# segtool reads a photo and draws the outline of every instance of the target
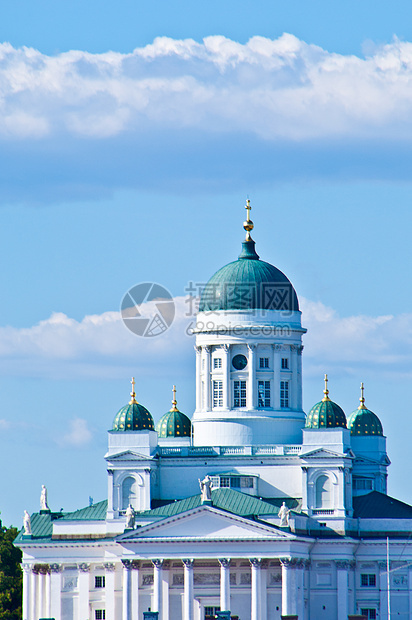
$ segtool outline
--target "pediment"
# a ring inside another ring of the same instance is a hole
[[[106,454],[105,457],[106,460],[111,462],[122,461],[120,462],[129,461],[134,461],[132,462],[141,461],[148,461],[153,460],[153,457],[141,454],[131,450],[126,450],[117,453],[111,454]]]
[[[161,520],[142,527],[130,533],[125,534],[116,539],[120,542],[142,542],[146,540],[185,541],[190,540],[215,541],[228,540],[232,541],[249,540],[260,540],[264,539],[271,540],[278,539],[287,540],[296,538],[291,534],[283,532],[272,526],[254,522],[248,519],[227,513],[211,506],[203,505],[172,517],[167,517]]]
[[[344,458],[348,456],[352,456],[351,454],[345,453],[338,453],[334,451],[323,448],[317,448],[304,453],[300,453],[300,458],[304,459],[319,458]]]

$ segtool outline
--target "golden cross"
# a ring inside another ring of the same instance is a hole
[[[177,386],[173,385],[173,396],[172,405],[174,410],[176,410],[177,401],[176,398],[176,387]]]
[[[130,394],[132,398],[129,404],[131,404],[136,403],[135,395],[136,397],[135,390],[135,379],[136,378],[132,377],[131,382],[132,387],[132,391]]]
[[[361,389],[360,408],[363,408],[364,406],[365,401],[364,394],[364,384],[362,381],[360,388],[361,386]]]
[[[329,400],[328,380],[328,376],[326,373],[324,376],[325,385],[324,394],[324,401]]]
[[[245,208],[247,211],[247,221],[250,221],[250,210],[253,208],[250,205],[250,201],[251,200],[247,199]]]

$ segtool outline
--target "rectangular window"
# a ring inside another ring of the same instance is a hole
[[[230,488],[230,477],[220,477],[220,487]]]
[[[238,381],[234,381],[234,408],[246,407],[246,381],[242,381],[236,380]]]
[[[230,482],[230,487],[233,488],[240,488],[241,484],[240,483],[240,477],[231,477]]]
[[[360,611],[361,615],[365,616],[369,620],[375,620],[377,619],[377,615],[376,609],[368,608],[362,608]]]
[[[95,611],[95,620],[105,620],[106,616],[105,615],[105,610],[97,609]]]
[[[265,368],[269,368],[269,358],[265,357],[262,357],[261,356],[259,365],[261,369]]]
[[[215,617],[217,612],[220,611],[220,607],[209,606],[205,606],[204,611],[204,620],[214,620]]]
[[[222,367],[222,359],[220,358],[214,358],[213,363],[214,370],[215,369],[221,369]]]
[[[371,479],[361,478],[354,478],[353,481],[353,485],[355,490],[373,490],[373,482]]]
[[[242,477],[241,480],[241,487],[244,488],[253,488],[253,478],[251,477]]]
[[[270,385],[270,381],[258,381],[258,407],[261,408],[266,407],[270,407],[271,405]]]
[[[95,588],[104,588],[105,586],[105,576],[95,576]]]
[[[223,407],[223,383],[224,382],[220,381],[213,380],[213,406],[214,408],[219,407]]]
[[[288,408],[289,406],[289,382],[287,381],[281,381],[280,384],[280,407],[283,408]]]
[[[281,368],[284,369],[288,369],[289,367],[288,358],[282,358],[281,361]]]
[[[361,586],[364,587],[376,587],[376,574],[361,574]]]

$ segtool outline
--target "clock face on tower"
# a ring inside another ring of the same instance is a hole
[[[238,354],[237,356],[236,354],[232,360],[232,363],[233,367],[237,370],[242,370],[246,367],[248,362],[246,357],[242,354]]]

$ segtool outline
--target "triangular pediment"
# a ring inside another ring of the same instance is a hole
[[[120,462],[129,461],[148,461],[153,460],[153,457],[141,454],[131,450],[122,451],[114,454],[106,454],[105,457],[106,460],[111,462],[122,461]]]
[[[339,458],[352,457],[351,453],[340,453],[324,448],[316,448],[300,454],[300,459],[323,458]]]
[[[241,540],[259,540],[266,539],[271,540],[278,539],[287,540],[296,538],[291,534],[283,532],[272,526],[252,521],[248,519],[227,513],[211,506],[202,505],[186,512],[170,517],[165,518],[140,528],[130,533],[125,534],[118,538],[119,542],[142,542],[146,540],[192,540],[213,541],[228,540],[232,541]]]

